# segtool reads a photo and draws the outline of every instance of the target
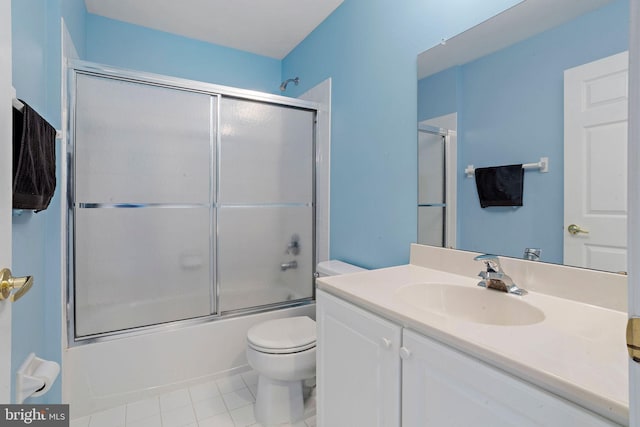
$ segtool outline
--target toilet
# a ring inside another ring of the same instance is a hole
[[[314,320],[306,316],[298,316],[269,320],[255,325],[248,330],[246,355],[249,365],[259,374],[255,410],[255,420],[264,425],[273,425],[296,422],[304,416],[303,382],[312,383],[315,377],[316,355],[316,326]],[[350,273],[365,270],[359,267],[339,261],[332,260],[319,263],[317,270],[320,276],[327,276]]]

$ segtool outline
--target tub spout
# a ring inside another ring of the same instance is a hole
[[[280,266],[281,270],[284,271],[288,270],[289,269],[295,269],[298,267],[297,263],[298,262],[294,260],[287,263],[282,263]]]

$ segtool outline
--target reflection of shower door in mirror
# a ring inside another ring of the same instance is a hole
[[[564,264],[617,272],[627,270],[627,177],[628,53],[619,54],[580,66],[565,71],[565,138],[564,171],[565,179],[564,202]],[[581,231],[568,232],[571,225],[579,226]]]
[[[235,98],[186,87],[164,86],[164,80],[147,82],[116,76],[77,71],[73,74],[69,225],[70,260],[69,279],[72,284],[74,327],[72,337],[83,339],[107,333],[168,322],[286,304],[312,298],[315,251],[314,230],[314,144],[315,110]]]
[[[456,165],[451,163],[455,156],[455,132],[421,125],[418,131],[418,243],[443,247],[455,247],[455,184],[452,186]]]

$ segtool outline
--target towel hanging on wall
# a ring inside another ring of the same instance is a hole
[[[484,208],[492,206],[523,206],[523,194],[524,170],[521,163],[514,165],[480,168],[475,168],[475,180],[481,207]]]
[[[23,111],[13,110],[13,208],[41,211],[47,208],[55,191],[56,183],[56,168],[55,145],[56,129],[44,119],[24,101],[20,100],[24,105]]]

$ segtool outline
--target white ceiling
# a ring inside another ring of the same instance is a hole
[[[282,59],[344,1],[342,0],[159,0],[85,0],[88,12],[94,14],[154,29],[278,59]]]

